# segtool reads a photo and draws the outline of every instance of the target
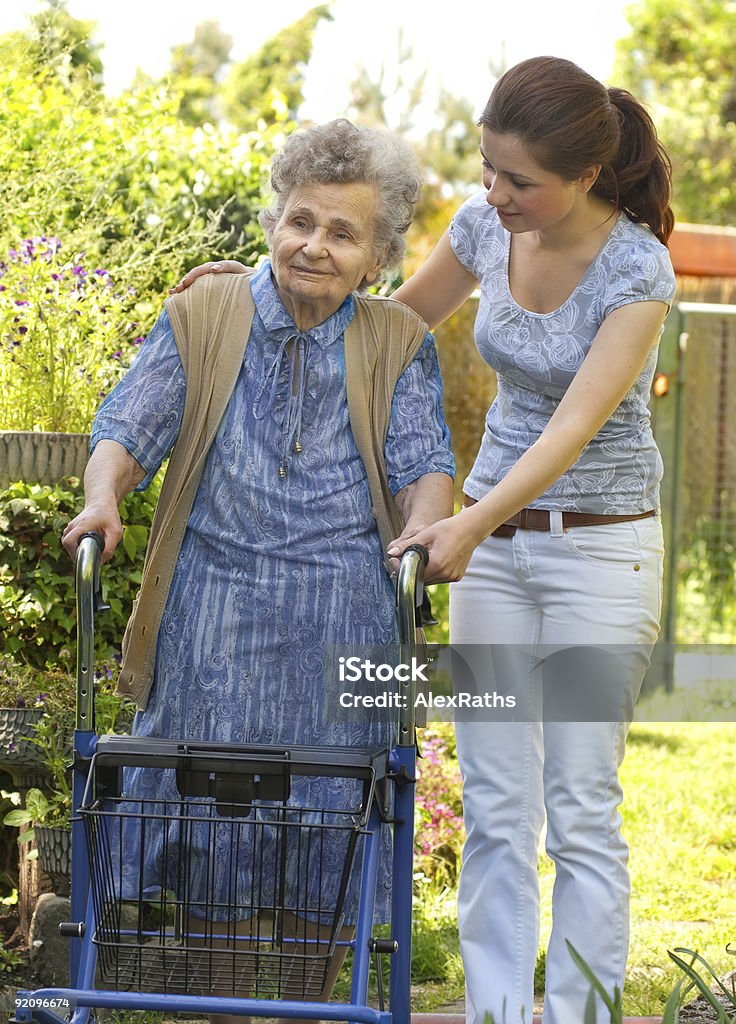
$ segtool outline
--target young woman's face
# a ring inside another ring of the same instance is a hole
[[[588,191],[581,179],[569,182],[540,166],[517,135],[509,134],[498,134],[483,126],[481,146],[483,184],[487,191],[487,202],[496,208],[502,225],[512,233],[518,233],[549,228],[565,220]]]

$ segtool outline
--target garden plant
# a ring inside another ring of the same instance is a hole
[[[98,405],[123,373],[142,338],[136,335],[132,317],[133,295],[116,286],[107,270],[87,265],[84,254],[66,254],[59,238],[41,236],[21,239],[17,248],[11,248],[0,263],[0,336],[4,353],[0,361],[0,422],[6,430],[86,431]]]

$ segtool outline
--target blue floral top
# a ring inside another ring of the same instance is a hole
[[[476,344],[483,358],[497,371],[498,393],[488,412],[479,454],[463,489],[478,500],[497,484],[541,434],[587,354],[599,328],[609,314],[626,304],[653,300],[671,306],[677,286],[668,252],[647,227],[630,221],[622,212],[602,247],[573,292],[557,310],[542,314],[523,309],[512,297],[508,277],[511,237],[483,192],[468,199],[453,218],[449,235],[455,256],[480,282],[481,295],[475,327]],[[655,345],[633,387],[573,466],[531,505],[538,508],[596,513],[634,514],[658,508],[662,461],[652,434],[648,402],[657,356]]]
[[[387,742],[387,722],[344,721],[327,704],[323,687],[323,658],[326,644],[386,644],[395,640],[394,589],[385,569],[365,471],[353,438],[348,416],[343,337],[356,308],[350,295],[334,315],[301,335],[280,300],[267,262],[251,279],[256,312],[240,375],[210,452],[190,517],[159,634],[154,684],[147,709],[136,716],[134,731],[139,735],[233,742],[376,745]],[[168,317],[163,312],[129,372],[101,406],[93,425],[92,444],[109,437],[124,445],[146,471],[145,487],[176,441],[184,404],[186,383]],[[395,388],[385,454],[390,486],[394,493],[428,472],[454,473],[454,465],[442,409],[442,392],[435,346],[430,334]],[[174,795],[173,779],[163,782],[160,774],[141,768],[131,773],[128,789],[139,796]],[[319,790],[320,780],[300,780],[304,785],[291,796],[309,806],[340,805],[342,786]],[[378,902],[385,909],[390,880],[383,870],[383,899]]]

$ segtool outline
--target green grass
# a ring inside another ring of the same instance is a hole
[[[634,1015],[661,1012],[666,995],[681,975],[667,956],[667,950],[679,945],[700,952],[722,976],[735,966],[725,947],[736,938],[736,726],[732,723],[683,722],[633,726],[627,756],[622,769],[625,798],[623,809],[625,833],[631,848],[632,904],[632,930],[627,986],[624,993],[624,1011]]]
[[[661,1015],[667,996],[681,976],[666,951],[681,946],[700,952],[722,977],[735,966],[725,947],[736,938],[736,725],[729,723],[674,722],[660,723],[645,722],[633,725],[622,773],[625,798],[623,807],[624,831],[631,850],[632,916],[630,956],[624,998],[624,1015]],[[453,892],[424,884],[415,903],[414,1009],[431,1010],[462,997],[462,971],[459,957]],[[546,946],[551,926],[552,863],[543,852],[540,867],[542,902],[542,947]],[[543,954],[540,954],[536,979],[538,991],[543,990]]]

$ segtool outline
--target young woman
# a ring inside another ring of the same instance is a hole
[[[489,410],[477,460],[466,482],[464,510],[388,547],[393,556],[414,540],[430,549],[429,578],[451,580],[451,637],[453,644],[484,645],[497,672],[492,645],[503,645],[508,685],[552,704],[572,673],[580,693],[595,686],[605,698],[606,712],[582,722],[555,720],[457,722],[457,738],[467,835],[459,893],[459,927],[466,976],[468,1024],[482,1024],[487,1013],[509,1023],[532,1017],[534,969],[539,939],[538,844],[546,814],[546,849],[556,864],[552,934],[546,958],[545,1024],[582,1022],[589,988],[569,954],[568,942],[586,959],[608,991],[623,986],[628,940],[627,847],[621,835],[619,768],[633,708],[658,630],[663,549],[658,509],[662,463],[651,432],[647,403],[662,326],[676,289],[666,243],[674,223],[670,205],[670,166],[649,116],[635,98],[622,89],[608,89],[571,62],[541,56],[514,66],[497,83],[480,120],[484,191],[463,204],[426,264],[395,293],[432,326],[442,322],[480,286],[476,339],[480,353],[498,373],[498,394]],[[562,658],[562,670],[539,673],[540,652],[581,650],[592,652],[583,671]]]

